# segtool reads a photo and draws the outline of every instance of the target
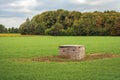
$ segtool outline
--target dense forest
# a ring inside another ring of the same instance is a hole
[[[24,35],[45,35],[62,36],[95,36],[120,36],[120,12],[113,11],[109,11],[99,12],[98,11],[92,12],[87,12],[71,11],[59,9],[59,10],[54,11],[50,11],[44,12],[35,16],[30,20],[28,17],[26,20],[27,21],[20,25],[20,33]]]
[[[0,24],[0,33],[19,33],[19,28],[13,28],[15,27],[10,28],[6,28],[4,25]]]

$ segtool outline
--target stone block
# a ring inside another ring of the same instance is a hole
[[[62,56],[75,60],[79,60],[84,58],[85,56],[85,47],[82,45],[63,45],[59,46],[59,55]]]

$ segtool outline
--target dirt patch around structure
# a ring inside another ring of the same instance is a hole
[[[30,61],[37,62],[74,62],[87,61],[95,60],[100,59],[106,59],[113,58],[120,57],[120,55],[114,54],[101,54],[95,53],[97,54],[92,54],[86,55],[86,57],[80,60],[74,60],[67,58],[69,57],[59,56],[52,56],[40,57],[36,57],[25,59],[26,58],[14,59],[15,61],[24,62],[32,62]]]

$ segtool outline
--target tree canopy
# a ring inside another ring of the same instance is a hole
[[[53,11],[48,11],[44,12],[41,14],[35,15],[31,20],[28,18],[25,20],[27,21],[22,24],[21,23],[20,29],[20,33],[23,34],[31,35],[33,34],[42,35],[46,35],[63,36],[67,35],[70,36],[120,36],[120,12],[113,11],[109,11],[99,12],[98,11],[92,12],[84,12],[84,13],[77,11],[71,11],[60,9],[59,10]]]
[[[0,33],[19,33],[19,29],[17,28],[11,27],[13,28],[6,28],[4,25],[0,24]]]
[[[1,24],[0,25],[0,33],[4,33],[5,31],[5,26]]]

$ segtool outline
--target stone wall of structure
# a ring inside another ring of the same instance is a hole
[[[61,45],[63,46],[59,46],[59,55],[70,58],[70,59],[77,60],[83,59],[85,56],[85,47],[82,45]]]

